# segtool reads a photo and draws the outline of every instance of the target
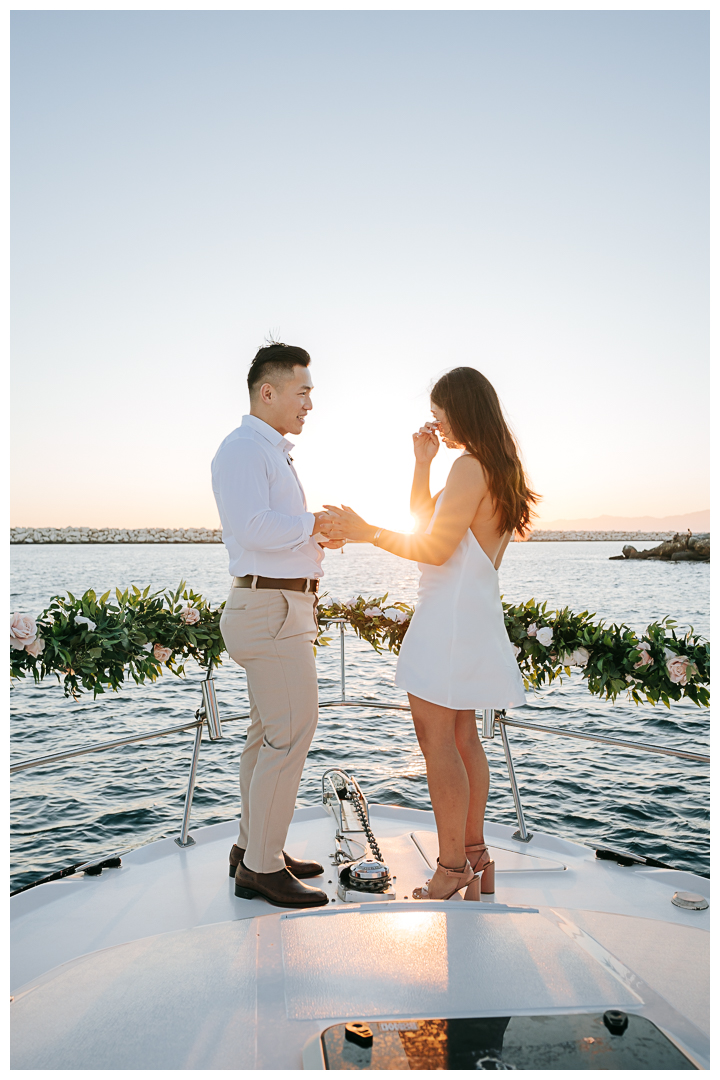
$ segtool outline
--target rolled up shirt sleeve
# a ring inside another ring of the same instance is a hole
[[[306,543],[312,535],[315,524],[314,514],[306,511],[298,515],[287,515],[272,509],[270,505],[270,464],[258,445],[249,440],[237,440],[226,447],[217,468],[215,479],[215,492],[224,512],[224,517],[238,543],[247,551],[271,551],[293,550]]]

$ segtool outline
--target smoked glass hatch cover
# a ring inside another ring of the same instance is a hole
[[[648,1019],[612,1010],[607,1013],[537,1016],[387,1021],[369,1021],[362,1024],[372,1032],[372,1045],[360,1045],[347,1024],[337,1024],[325,1030],[321,1036],[326,1070],[511,1070],[515,1069],[558,1070],[647,1070],[696,1069],[695,1065]]]

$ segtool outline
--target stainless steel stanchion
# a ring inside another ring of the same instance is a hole
[[[482,709],[482,739],[493,739],[495,734],[495,709]]]
[[[218,741],[223,738],[223,734],[218,703],[216,695],[214,679],[208,678],[201,683],[202,701],[202,712],[208,728],[208,734],[210,741]]]
[[[517,783],[505,726],[502,720],[498,720],[500,728],[503,745],[513,797],[515,805],[519,828],[513,835],[513,838],[525,843],[529,842],[533,834],[528,832],[525,823],[518,786]]]
[[[194,839],[188,834],[189,818],[192,805],[197,768],[203,729],[203,725],[201,721],[197,726],[188,786],[185,803],[181,832],[180,836],[175,838],[175,843],[179,846],[185,848],[195,844]]]

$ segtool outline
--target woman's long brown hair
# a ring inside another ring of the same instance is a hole
[[[444,410],[456,441],[483,465],[494,506],[500,517],[500,533],[516,530],[522,538],[527,532],[534,513],[533,506],[541,497],[529,488],[520,459],[516,442],[503,415],[499,400],[491,383],[476,369],[469,367],[458,367],[445,374],[436,382],[431,391],[431,402]]]

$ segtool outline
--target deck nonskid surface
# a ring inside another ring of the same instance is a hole
[[[76,876],[34,888],[12,899],[12,986],[20,990],[14,1007],[15,1068],[302,1068],[302,1047],[334,1019],[493,1015],[617,1007],[640,1011],[671,1032],[702,1061],[707,1057],[707,912],[682,911],[669,902],[675,888],[708,889],[710,883],[681,872],[639,869],[598,861],[589,848],[537,833],[527,846],[513,839],[511,827],[489,824],[486,835],[497,864],[496,894],[481,902],[412,902],[412,889],[428,877],[437,854],[433,814],[399,807],[371,806],[371,824],[394,881],[397,901],[344,904],[336,896],[337,871],[328,858],[334,849],[334,821],[320,806],[297,811],[285,846],[292,855],[320,860],[327,871],[314,881],[332,898],[326,908],[284,912],[260,900],[238,900],[228,870],[228,854],[237,832],[233,821],[193,831],[196,845],[182,850],[169,838],[125,854],[121,868],[105,870],[99,877]]]
[[[143,938],[71,960],[29,984],[13,1006],[13,1068],[125,1068],[300,1069],[303,1049],[333,1021],[472,1016],[528,1016],[560,1012],[596,1012],[618,1007],[647,1017],[668,1032],[701,1062],[707,1061],[707,1039],[697,1025],[693,999],[668,1001],[561,912],[488,903],[399,903],[350,905],[227,921]],[[686,942],[703,931],[663,926],[667,936],[680,932]],[[691,967],[695,958],[688,954],[684,968]],[[698,971],[689,972],[697,985]]]
[[[151,935],[228,921],[272,914],[279,910],[260,900],[247,901],[235,897],[233,880],[228,876],[228,853],[236,837],[236,822],[232,821],[192,831],[197,844],[182,850],[169,838],[125,854],[121,868],[105,870],[99,877],[76,876],[43,885],[14,897],[10,908],[13,921],[12,984],[15,988],[74,957]],[[697,889],[697,878],[681,872],[640,870],[595,860],[592,850],[556,838],[536,835],[528,846],[513,840],[508,826],[488,825],[487,835],[498,869],[494,902],[523,906],[555,906],[635,916],[707,929],[709,912],[683,911],[669,903],[673,892],[679,888]],[[393,876],[398,903],[412,897],[412,889],[426,880],[437,853],[432,812],[377,805],[371,808],[371,823]],[[328,859],[334,848],[334,821],[318,806],[297,811],[288,835],[287,850],[297,857],[318,859],[327,871],[310,883],[323,887],[331,898],[331,907],[346,908],[336,896],[337,871]]]

